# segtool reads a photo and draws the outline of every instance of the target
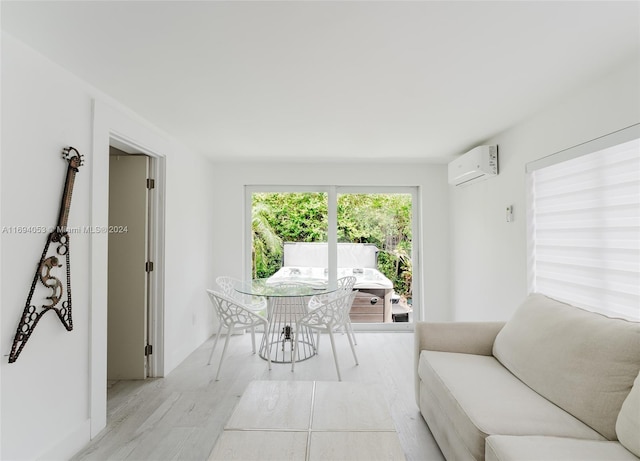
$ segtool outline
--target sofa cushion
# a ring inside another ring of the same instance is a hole
[[[612,441],[598,441],[557,437],[533,436],[491,436],[486,439],[485,461],[505,461],[509,460],[526,461],[539,461],[543,460],[564,461],[637,461],[636,457],[624,448],[620,443]]]
[[[456,437],[478,461],[484,458],[484,440],[487,435],[496,434],[519,435],[557,435],[568,437],[603,440],[602,436],[592,429],[530,389],[509,372],[493,357],[468,354],[431,351],[422,351],[418,370],[419,376],[431,394],[431,402],[425,401],[425,405],[437,405],[449,421],[439,423],[458,433]]]
[[[640,374],[635,379],[633,387],[631,391],[623,403],[616,423],[616,431],[619,441],[629,450],[640,458]]]
[[[472,454],[460,437],[460,433],[451,421],[450,414],[447,414],[434,396],[431,389],[421,380],[420,385],[419,407],[424,420],[428,423],[429,430],[437,444],[445,460],[466,461],[478,461]]]
[[[640,369],[640,323],[614,319],[580,309],[538,294],[529,296],[497,336],[493,348],[494,356],[516,376],[537,392],[590,426],[610,440],[616,440],[615,424],[618,413]]]

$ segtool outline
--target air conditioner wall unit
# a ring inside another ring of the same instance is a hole
[[[498,174],[498,145],[487,145],[485,146],[479,146],[466,153],[449,163],[448,168],[448,183],[455,186],[466,186],[489,178]]]

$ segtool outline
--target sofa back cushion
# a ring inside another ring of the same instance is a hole
[[[623,402],[627,396],[640,369],[640,323],[609,318],[565,304],[539,294],[533,294],[528,297],[496,337],[493,349],[494,356],[517,377],[535,391],[591,427],[610,440],[617,440],[615,428],[617,417]]]
[[[637,456],[640,457],[640,374],[636,378],[632,389],[623,403],[616,422],[616,432],[619,440],[622,445]]]

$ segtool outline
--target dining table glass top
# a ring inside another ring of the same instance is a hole
[[[271,297],[300,297],[326,294],[337,290],[337,284],[328,282],[326,279],[312,278],[302,278],[298,277],[291,280],[274,280],[270,278],[255,279],[247,281],[237,281],[234,285],[234,289],[241,293],[249,295]]]

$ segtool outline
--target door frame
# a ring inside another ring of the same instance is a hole
[[[93,100],[93,143],[91,166],[92,175],[90,224],[92,229],[108,228],[109,156],[109,147],[112,146],[129,153],[142,153],[151,158],[150,173],[156,184],[150,205],[152,232],[150,236],[150,253],[154,255],[154,270],[149,278],[149,297],[150,309],[149,338],[153,345],[153,353],[149,362],[149,377],[164,377],[164,319],[165,241],[166,155],[173,150],[171,141],[144,122],[105,103]],[[91,438],[95,437],[106,425],[107,385],[107,286],[108,234],[95,232],[90,235],[90,344],[89,378],[90,382],[90,414]]]
[[[328,252],[329,278],[335,278],[337,262],[337,199],[339,194],[352,194],[356,193],[369,194],[409,194],[412,198],[412,236],[421,236],[421,215],[420,192],[419,186],[393,185],[372,186],[326,185],[309,185],[303,186],[295,185],[253,184],[244,186],[244,213],[243,265],[242,273],[244,278],[251,279],[252,233],[251,227],[252,217],[252,194],[261,192],[274,193],[326,193],[328,200]],[[416,323],[422,320],[422,309],[413,308],[413,322],[371,323],[354,323],[353,327],[357,331],[413,331]],[[421,239],[413,237],[412,242],[412,274],[414,282],[412,289],[413,306],[422,306],[422,266],[420,257],[421,251]]]
[[[158,196],[163,195],[164,187],[164,156],[149,151],[144,147],[137,145],[133,140],[125,138],[120,134],[111,133],[109,139],[109,145],[129,154],[143,154],[149,157],[149,178],[155,180],[155,193],[150,194],[148,217],[148,259],[154,262],[154,270],[149,273],[148,280],[148,317],[147,321],[148,329],[148,339],[154,350],[148,362],[148,377],[160,377],[164,375],[163,367],[164,363],[163,333],[163,298],[161,289],[164,285],[160,280],[164,281],[164,245],[159,245],[161,235],[164,243],[164,200],[160,201]]]

